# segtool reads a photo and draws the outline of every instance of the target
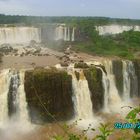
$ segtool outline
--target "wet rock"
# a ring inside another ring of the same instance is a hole
[[[113,62],[113,72],[115,76],[115,80],[116,86],[119,92],[120,96],[122,96],[123,92],[123,65],[121,60],[113,60],[112,64]]]
[[[72,118],[74,114],[74,108],[72,100],[72,77],[69,75],[64,71],[60,71],[55,68],[55,69],[50,68],[52,69],[37,69],[29,71],[26,71],[25,76],[25,88],[28,105],[29,111],[29,113],[31,117],[32,122],[37,123],[38,121],[43,122],[52,122],[57,120],[59,121],[63,120],[68,120]],[[47,109],[47,113],[45,109],[45,107]],[[42,102],[43,106],[41,105]],[[41,104],[40,101],[39,100],[41,100]],[[55,118],[56,120],[53,119]]]
[[[60,65],[63,67],[68,67],[69,66],[68,62],[60,62]]]
[[[91,98],[93,106],[94,113],[95,112],[96,112],[102,109],[104,104],[104,89],[102,83],[102,71],[99,69],[93,66],[88,69],[85,69],[84,72],[86,78],[88,82],[89,88],[91,92]]]
[[[133,60],[133,61],[135,69],[135,72],[137,76],[138,80],[138,95],[136,96],[140,97],[140,59],[137,59]]]
[[[5,53],[5,54],[13,51],[13,49],[11,45],[9,44],[2,44],[0,47],[0,51],[1,53]]]
[[[74,68],[89,68],[89,67],[86,63],[80,62],[79,63],[75,63]]]

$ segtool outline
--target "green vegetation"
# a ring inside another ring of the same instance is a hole
[[[140,20],[124,19],[115,18],[103,17],[71,17],[73,16],[69,17],[65,16],[58,17],[52,16],[54,17],[45,16],[47,17],[35,16],[29,16],[9,15],[0,14],[0,24],[22,24],[20,23],[27,25],[36,25],[40,24],[55,23],[65,23],[73,26],[74,25],[78,25],[84,22],[91,23],[93,24],[91,25],[104,25],[113,23],[129,25],[139,24],[140,26]]]
[[[136,124],[138,123],[138,126],[137,124],[136,128],[133,129],[135,133],[136,134],[140,133],[140,123],[139,125],[140,121],[140,118],[138,117],[140,114],[140,107],[137,107],[135,108],[131,111],[129,113],[126,117],[126,118],[128,121],[128,122]]]
[[[97,139],[98,140],[107,140],[110,135],[111,135],[114,130],[115,129],[110,129],[108,124],[102,124],[101,122],[100,126],[101,125],[99,128],[99,129],[101,133],[101,134],[96,136],[95,140]]]
[[[77,41],[79,42],[75,43],[73,49],[76,51],[81,51],[95,55],[112,56],[118,56],[122,58],[132,59],[135,57],[135,53],[136,53],[140,52],[140,32],[134,31],[133,30],[129,31],[126,32],[126,31],[120,34],[114,35],[103,36],[99,36],[97,32],[93,29],[93,32],[90,27],[90,29],[86,29],[88,32],[88,38],[87,40],[83,42]]]
[[[76,38],[77,42],[76,43],[72,43],[73,47],[73,49],[77,51],[81,51],[95,55],[108,56],[118,56],[122,58],[131,59],[135,58],[135,53],[139,56],[138,52],[140,51],[140,32],[136,32],[132,30],[127,32],[124,32],[120,34],[112,36],[111,35],[105,36],[99,36],[98,32],[95,30],[95,26],[102,25],[116,24],[123,25],[140,25],[140,20],[122,19],[103,17],[49,17],[29,16],[21,16],[17,15],[17,16],[6,15],[0,14],[0,26],[3,26],[3,24],[7,24],[7,26],[18,26],[25,25],[30,26],[45,27],[48,25],[54,25],[57,23],[64,23],[68,26],[71,27],[76,27]],[[67,45],[68,44],[60,41],[60,43],[58,42],[51,42],[51,44],[46,45],[51,48],[57,48],[60,50],[64,49]]]

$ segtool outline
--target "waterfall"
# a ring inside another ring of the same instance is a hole
[[[8,98],[9,100],[8,99],[9,105],[9,116],[17,120],[24,122],[28,122],[29,120],[27,108],[27,104],[26,99],[24,88],[24,72],[22,71],[19,72],[15,71],[11,71],[12,75],[11,73],[11,80],[9,88]]]
[[[133,62],[129,61],[122,61],[122,66],[123,64],[122,70],[121,70],[123,74],[123,92],[121,98],[118,91],[118,90],[116,86],[116,82],[115,75],[113,72],[113,65],[111,60],[106,60],[101,63],[104,65],[107,74],[102,70],[103,75],[102,77],[102,81],[104,89],[104,111],[107,112],[111,111],[112,112],[118,112],[122,111],[120,110],[122,106],[130,105],[131,107],[132,103],[130,101],[131,97],[139,95],[138,94],[138,81],[137,77],[135,73],[135,70]],[[122,114],[127,112],[128,110],[126,112],[126,110],[123,112],[121,112]]]
[[[0,113],[1,111],[0,119],[0,124],[3,123],[8,120],[8,104],[7,100],[8,96],[8,92],[10,81],[10,77],[9,79],[10,75],[9,70],[4,70],[0,72]]]
[[[10,117],[16,116],[17,119],[19,107],[19,99],[18,88],[20,84],[20,80],[19,77],[18,72],[13,72],[11,76],[9,89],[8,96],[8,108],[9,112],[8,112]]]
[[[104,90],[104,109],[102,109],[106,112],[109,112],[109,105],[108,107],[109,103],[109,80],[106,74],[103,70],[102,68],[98,67],[96,68],[99,68],[102,72],[102,82]]]
[[[123,96],[124,100],[126,100],[130,99],[130,74],[129,76],[130,69],[130,65],[129,61],[128,63],[125,61],[123,61]]]
[[[27,108],[26,95],[24,89],[24,78],[25,72],[23,71],[21,71],[19,76],[20,78],[20,85],[18,90],[19,94],[19,109],[20,115],[19,113],[20,117],[19,116],[20,121],[21,121],[25,123],[28,123],[29,121],[28,111]]]
[[[136,77],[134,66],[132,62],[130,61],[122,61],[123,65],[123,100],[130,100],[131,94],[132,96],[134,95],[138,95],[138,86],[137,75]]]
[[[71,27],[68,27],[64,24],[60,25],[58,25],[55,30],[55,40],[59,40],[70,41],[74,41],[75,33],[75,28],[73,28],[72,34],[70,28]]]
[[[14,121],[22,123],[24,122],[24,125],[29,122],[29,118],[27,109],[27,105],[26,98],[24,90],[24,73],[23,71],[17,72],[19,71],[9,70],[2,70],[0,74],[0,104],[1,102],[0,109],[1,113],[0,118],[0,124],[6,123],[9,119]]]
[[[68,32],[67,37],[67,41],[70,41],[70,28],[69,27],[67,28]]]
[[[134,31],[140,31],[140,26],[132,26],[120,25],[112,24],[112,25],[98,26],[96,26],[96,30],[100,32],[99,33],[100,35],[113,34],[118,34],[123,32],[124,31],[129,31],[134,29]]]
[[[64,41],[67,41],[67,29],[68,28],[64,27]]]
[[[0,30],[0,44],[8,43],[11,44],[23,44],[30,43],[31,40],[36,40],[34,41],[39,42],[41,41],[40,30],[40,29],[32,27],[1,27]]]
[[[105,94],[104,100],[105,100],[104,102],[105,106],[105,110],[111,109],[111,111],[114,111],[114,108],[118,108],[119,106],[122,102],[117,89],[116,87],[115,80],[115,75],[113,74],[113,70],[112,61],[108,60],[106,61],[104,61],[103,64],[105,67],[107,74],[106,76],[103,72],[103,84],[105,92],[104,96]]]
[[[84,75],[83,71],[81,71],[79,72],[80,76],[79,82],[76,77],[75,72],[72,73],[72,80],[73,90],[75,98],[75,106],[76,118],[81,119],[92,119],[93,117],[92,100],[91,102],[90,91],[88,85],[88,83]]]
[[[75,28],[73,28],[71,41],[73,41],[71,42],[75,41]]]

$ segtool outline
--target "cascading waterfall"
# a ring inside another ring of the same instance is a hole
[[[96,68],[99,68],[102,72],[102,82],[104,90],[104,106],[103,110],[106,112],[109,112],[109,105],[108,107],[109,103],[109,80],[106,73],[104,72],[102,68],[98,67]]]
[[[19,97],[19,114],[20,112],[19,117],[20,121],[25,122],[23,123],[28,123],[29,121],[28,111],[27,108],[26,95],[24,89],[24,78],[25,72],[24,71],[20,71],[19,78],[20,76],[20,84],[18,89]]]
[[[112,63],[114,63],[110,60],[105,60],[107,61],[103,61],[102,65],[103,64],[107,73],[107,74],[102,70],[103,75],[102,77],[102,81],[104,89],[104,111],[107,112],[111,111],[112,112],[117,112],[124,111],[120,113],[124,114],[130,110],[125,109],[125,112],[124,110],[120,110],[122,106],[130,105],[131,107],[132,103],[130,102],[131,98],[131,97],[139,95],[138,94],[138,81],[137,77],[135,73],[135,70],[133,62],[129,61],[122,61],[122,65],[123,65],[122,69],[123,77],[123,92],[121,98],[118,92],[118,90],[116,86],[116,82],[115,75],[113,72],[113,67]]]
[[[20,83],[19,75],[18,72],[13,72],[11,76],[10,84],[9,88],[8,97],[8,113],[10,117],[11,117],[15,116],[13,117],[17,118],[19,109],[19,97],[18,90]]]
[[[133,93],[133,95],[137,95],[138,93],[138,86],[137,75],[136,77],[134,66],[132,62],[130,61],[122,61],[123,65],[123,100],[128,101],[126,100],[130,100],[131,94],[132,91]],[[130,89],[133,88],[132,90]],[[132,84],[134,85],[131,85]]]
[[[8,96],[8,92],[10,81],[10,75],[9,70],[4,70],[0,72],[0,113],[1,111],[0,120],[0,124],[1,124],[8,120],[8,99],[7,101]]]
[[[75,28],[73,28],[72,33],[70,27],[66,27],[66,25],[62,25],[64,24],[57,26],[55,30],[55,40],[59,40],[70,41],[74,41],[75,39]]]
[[[75,41],[75,28],[73,28],[72,32],[72,36],[71,40],[72,42]]]
[[[88,83],[84,75],[83,71],[81,71],[79,72],[80,76],[79,82],[76,77],[75,72],[72,73],[72,82],[73,88],[75,99],[75,106],[76,118],[81,119],[92,119],[93,117],[92,100],[91,102],[90,91],[88,85]]]
[[[64,41],[67,41],[67,27],[64,27]]]
[[[1,104],[0,109],[1,113],[0,118],[0,124],[2,124],[10,119],[14,121],[15,120],[19,122],[29,123],[29,118],[27,108],[27,104],[24,89],[24,73],[23,71],[17,72],[19,71],[7,70],[2,70],[0,74],[0,102]]]
[[[9,114],[12,118],[17,119],[20,121],[24,122],[28,122],[29,120],[27,108],[26,97],[25,98],[24,83],[24,72],[22,71],[18,72],[14,71],[11,76],[11,81],[9,89],[8,98],[9,96]]]
[[[104,96],[105,95],[104,99],[105,101],[104,100],[105,104],[105,108],[108,108],[112,110],[110,111],[114,111],[114,107],[115,109],[118,105],[119,108],[119,106],[122,102],[122,101],[119,95],[115,82],[115,75],[113,74],[113,70],[112,61],[108,60],[109,61],[104,61],[103,64],[105,67],[107,73],[106,77],[103,73],[103,84],[105,92]]]
[[[130,68],[129,70],[130,66],[130,63],[125,61],[123,61],[123,99],[125,100],[129,100],[130,98],[130,87],[131,89],[130,84],[130,79],[131,81],[130,76],[129,74],[130,70]]]
[[[68,26],[68,28],[67,31],[68,29],[67,41],[70,41],[70,28]]]
[[[31,40],[35,40],[37,42],[41,42],[40,30],[39,28],[31,27],[1,27],[0,30],[0,44],[8,43],[11,44],[23,44],[30,43]]]
[[[20,70],[19,72],[15,70],[3,70],[0,74],[0,102],[1,104],[0,109],[1,113],[0,118],[0,122],[4,122],[10,118],[10,120],[17,120],[20,122],[29,122],[29,118],[28,114],[26,98],[24,88],[24,71]],[[116,84],[114,71],[113,66],[114,66],[112,61],[111,60],[107,60],[102,62],[102,64],[105,68],[105,70],[103,69],[98,65],[95,67],[101,69],[102,73],[102,81],[104,89],[104,106],[103,111],[108,112],[120,112],[120,108],[125,105],[129,105],[124,101],[129,101],[131,97],[131,93],[133,95],[137,95],[138,93],[138,80],[136,75],[135,72],[134,64],[130,61],[122,61],[123,67],[122,66],[123,78],[123,92],[121,97],[120,98]],[[92,104],[93,100],[91,101],[91,95],[88,83],[82,69],[74,69],[73,66],[69,67],[70,72],[69,72],[72,77],[72,82],[73,92],[74,94],[73,99],[75,107],[75,118],[76,120],[80,119],[87,120],[96,120],[94,115],[93,110]],[[79,74],[79,80],[75,72],[76,70]]]

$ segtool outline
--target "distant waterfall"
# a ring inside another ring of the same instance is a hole
[[[101,35],[112,34],[118,34],[123,32],[126,31],[134,30],[135,31],[140,31],[140,26],[129,26],[123,25],[113,24],[111,25],[97,26],[95,27],[98,32],[99,30],[99,34]]]
[[[105,100],[104,102],[105,106],[105,110],[111,109],[112,112],[116,106],[118,106],[122,102],[117,89],[115,82],[115,75],[113,74],[113,70],[112,61],[107,60],[109,61],[104,61],[103,64],[105,67],[107,74],[108,75],[103,74],[103,84],[105,92],[104,96],[105,94],[104,100]]]
[[[79,81],[78,81],[74,72],[72,74],[72,80],[73,90],[75,98],[75,106],[76,116],[77,114],[76,118],[81,119],[89,119],[93,118],[93,114],[92,103],[90,95],[90,91],[88,85],[88,83],[84,75],[83,71],[81,71],[80,72],[79,71],[80,77]]]
[[[7,121],[8,117],[8,99],[7,101],[8,96],[8,92],[10,81],[10,75],[9,70],[4,70],[0,72],[0,124],[6,121]]]
[[[70,28],[68,27],[64,27],[64,41],[70,41]]]
[[[72,32],[72,36],[71,40],[72,42],[75,41],[75,28],[73,28]]]
[[[72,40],[70,38],[70,28],[69,27],[67,28],[68,32],[67,37],[67,41],[68,41]]]
[[[61,24],[63,25],[58,25],[55,30],[55,40],[59,40],[70,41],[74,41],[75,39],[75,28],[71,29],[70,27],[66,27],[68,26]]]
[[[134,66],[132,62],[130,61],[122,61],[123,65],[123,99],[125,100],[129,100],[131,96],[131,94],[136,95],[138,94],[138,86],[137,75],[136,77]],[[132,91],[131,89],[132,87]],[[131,93],[132,92],[134,93]]]
[[[64,27],[64,41],[67,41],[67,29],[68,28]],[[63,40],[63,35],[62,38]]]
[[[0,44],[8,43],[11,44],[23,44],[30,43],[31,40],[36,40],[34,41],[39,42],[41,41],[40,30],[40,29],[32,27],[1,27],[0,30]]]

